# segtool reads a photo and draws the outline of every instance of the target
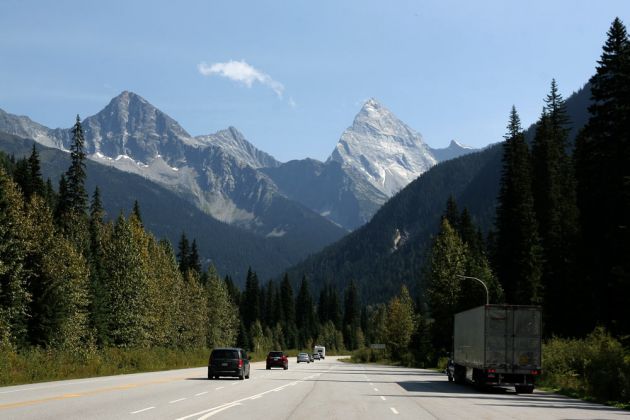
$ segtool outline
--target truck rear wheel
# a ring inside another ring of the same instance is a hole
[[[516,393],[521,394],[529,394],[533,393],[534,389],[534,386],[532,385],[516,385],[515,388]]]
[[[455,383],[461,384],[465,384],[466,374],[466,368],[463,366],[455,364],[454,369],[453,378]]]

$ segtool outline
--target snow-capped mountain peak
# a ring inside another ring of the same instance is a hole
[[[389,110],[373,98],[365,102],[352,124],[342,135],[329,160],[338,161],[357,181],[363,177],[374,187],[387,196],[391,196],[404,187],[411,181],[437,163],[436,159],[424,142],[421,135],[409,127],[399,119]]]

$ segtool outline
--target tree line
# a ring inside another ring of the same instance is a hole
[[[603,326],[621,338],[630,334],[630,320],[624,303],[630,294],[630,44],[625,27],[617,17],[611,25],[595,75],[589,80],[592,94],[589,121],[579,133],[574,145],[569,144],[570,121],[556,82],[552,80],[531,144],[526,141],[517,111],[512,107],[503,148],[503,165],[494,230],[484,239],[472,224],[466,210],[459,214],[452,199],[447,205],[440,231],[434,240],[427,266],[427,293],[431,317],[435,319],[430,338],[437,351],[450,351],[453,313],[484,303],[482,286],[456,277],[463,274],[480,278],[489,287],[492,303],[538,304],[543,306],[544,331],[547,336],[583,337],[597,326]]]

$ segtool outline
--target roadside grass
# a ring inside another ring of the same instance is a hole
[[[150,348],[123,349],[115,348],[108,348],[84,354],[58,350],[34,348],[18,352],[11,350],[0,351],[0,386],[24,384],[49,381],[145,372],[173,369],[206,366],[210,350],[205,348],[184,350],[180,349]]]

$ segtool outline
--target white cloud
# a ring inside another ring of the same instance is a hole
[[[255,68],[244,61],[245,60],[237,61],[231,60],[223,63],[214,63],[210,65],[204,62],[198,63],[198,71],[205,76],[209,76],[218,75],[243,84],[250,88],[255,81],[269,87],[276,93],[279,98],[283,98],[284,86],[267,74]]]

